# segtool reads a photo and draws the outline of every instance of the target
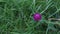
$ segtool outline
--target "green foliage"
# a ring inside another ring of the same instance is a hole
[[[0,0],[0,34],[60,34],[60,22],[58,21],[53,21],[47,19],[51,18],[57,18],[55,19],[60,18],[60,0]],[[33,16],[34,12],[35,14],[37,12],[42,14],[42,20],[41,20],[38,22],[34,21]]]

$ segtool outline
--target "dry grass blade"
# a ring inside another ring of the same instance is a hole
[[[47,20],[51,20],[60,21],[60,19],[54,18],[50,18]]]

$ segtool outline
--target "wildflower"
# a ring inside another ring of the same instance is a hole
[[[42,17],[40,13],[35,13],[33,16],[34,20],[37,21],[41,20]]]

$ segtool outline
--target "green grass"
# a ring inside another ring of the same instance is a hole
[[[50,20],[47,19],[51,18],[56,18],[56,19],[60,18],[60,0],[0,0],[0,34],[60,34],[60,21]],[[39,21],[38,22],[34,21],[33,16],[34,12],[35,14],[37,12],[42,14],[42,19]]]

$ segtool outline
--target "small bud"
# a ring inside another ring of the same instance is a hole
[[[37,21],[41,20],[42,17],[40,13],[35,13],[33,16],[34,20]]]

